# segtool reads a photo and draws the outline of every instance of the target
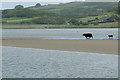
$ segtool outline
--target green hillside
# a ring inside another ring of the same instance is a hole
[[[94,16],[101,14],[99,13],[105,12],[109,9],[111,9],[115,7],[117,7],[118,4],[115,2],[69,2],[71,3],[67,3],[61,4],[63,3],[59,4],[52,4],[45,6],[35,8],[33,9],[41,10],[45,10],[61,14],[62,15],[68,16],[71,17],[69,16],[73,17],[73,15],[79,17],[89,16],[93,16],[96,15]]]
[[[68,3],[52,4],[50,4],[42,6],[32,6],[25,8],[21,6],[21,8],[20,9],[18,5],[17,8],[13,9],[3,10],[2,13],[2,19],[3,17],[2,23],[5,24],[39,24],[44,25],[49,24],[54,25],[58,24],[56,25],[76,25],[87,26],[85,25],[92,26],[90,25],[94,26],[105,23],[109,23],[116,22],[118,21],[120,17],[117,13],[118,11],[117,6],[118,8],[118,3],[116,2],[72,2]]]

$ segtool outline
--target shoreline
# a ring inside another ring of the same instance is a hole
[[[98,29],[103,28],[120,28],[117,24],[119,23],[115,23],[114,25],[110,23],[107,24],[101,24],[94,26],[96,25],[78,25],[80,26],[76,25],[72,25],[62,24],[61,25],[53,24],[55,25],[49,24],[50,25],[46,24],[2,24],[1,30],[2,29],[79,29],[88,28],[93,29],[94,28]]]
[[[118,40],[106,40],[108,39],[102,40],[93,40],[95,39],[91,40],[27,40],[29,39],[21,40],[16,40],[12,39],[14,40],[2,40],[2,46],[11,46],[16,47],[31,48],[41,49],[54,50],[58,50],[71,51],[86,52],[100,53],[107,54],[118,54]]]
[[[0,28],[1,29],[106,29],[109,28],[107,29],[118,28],[119,30],[120,27],[75,27],[63,28],[59,28],[55,27],[57,28]]]

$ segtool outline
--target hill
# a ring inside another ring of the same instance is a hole
[[[119,16],[117,15],[117,11],[118,3],[116,2],[72,2],[68,3],[52,4],[50,4],[41,6],[40,3],[39,6],[36,6],[37,4],[35,6],[31,6],[26,8],[22,7],[23,8],[17,8],[13,9],[5,10],[2,11],[3,15],[2,16],[3,20],[3,24],[61,24],[78,25],[87,25],[91,24],[98,25],[100,23],[113,22],[117,22],[115,21],[119,20]]]
[[[73,14],[75,16],[76,14],[77,18],[79,15],[79,17],[90,16],[98,15],[103,12],[105,12],[109,9],[111,9],[115,7],[117,7],[118,3],[116,2],[69,2],[71,3],[66,3],[56,4],[52,4],[45,6],[40,7],[42,6],[39,7],[33,7],[33,9],[42,10],[50,11],[53,12],[58,13],[62,15],[68,16],[72,16],[73,18]]]

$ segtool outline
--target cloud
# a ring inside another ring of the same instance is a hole
[[[80,1],[93,2],[118,2],[120,0],[43,0],[45,1],[41,0],[1,0],[1,2],[69,2],[76,1]]]

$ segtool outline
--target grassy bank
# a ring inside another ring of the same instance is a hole
[[[80,26],[74,25],[46,25],[32,24],[3,24],[1,28],[2,29],[44,29],[57,28],[118,28],[119,27],[117,22],[112,22],[114,23],[105,23],[97,25],[78,25]]]

